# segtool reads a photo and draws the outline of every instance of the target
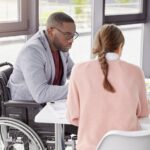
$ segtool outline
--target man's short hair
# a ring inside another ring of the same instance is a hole
[[[54,27],[58,25],[62,25],[63,22],[69,22],[74,23],[74,20],[68,15],[62,12],[56,12],[52,14],[48,17],[47,22],[47,28],[50,27]]]

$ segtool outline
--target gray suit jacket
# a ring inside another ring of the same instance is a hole
[[[11,94],[13,100],[34,100],[39,103],[43,103],[51,101],[55,101],[57,100],[66,98],[68,90],[68,85],[66,84],[65,86],[66,79],[70,76],[71,70],[73,66],[73,62],[69,56],[69,52],[60,52],[61,57],[63,65],[63,75],[62,79],[61,84],[60,86],[55,85],[51,85],[53,82],[55,75],[55,68],[53,59],[49,45],[48,41],[47,40],[43,31],[38,31],[32,38],[27,41],[19,55],[14,66],[14,68],[13,73],[12,73],[8,82],[8,87],[10,88]]]

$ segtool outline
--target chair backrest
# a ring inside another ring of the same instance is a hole
[[[111,131],[105,134],[103,138],[100,141],[98,145],[96,150],[150,150],[150,130],[131,131],[123,131],[113,130],[115,131]]]
[[[0,63],[0,67],[2,67],[6,66],[8,67],[2,70],[0,70],[0,101],[2,102],[7,101],[11,98],[9,88],[7,87],[7,83],[11,74],[13,70],[13,65],[11,63],[5,62],[4,63]]]
[[[7,83],[11,74],[13,70],[13,65],[11,63],[5,62],[4,63],[0,63],[0,116],[2,113],[4,108],[3,106],[5,101],[9,101],[7,100],[11,99],[11,97],[9,89],[7,86]]]

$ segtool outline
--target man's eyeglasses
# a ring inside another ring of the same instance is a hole
[[[54,28],[63,34],[66,40],[69,40],[72,39],[74,40],[80,35],[76,32],[73,34],[69,32],[64,32],[59,29],[55,27],[52,28]]]

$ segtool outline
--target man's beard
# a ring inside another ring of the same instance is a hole
[[[59,40],[55,38],[54,42],[53,43],[54,47],[59,51],[66,52],[68,52],[71,47],[67,48],[69,47],[66,47],[62,46],[62,45],[59,41]]]

